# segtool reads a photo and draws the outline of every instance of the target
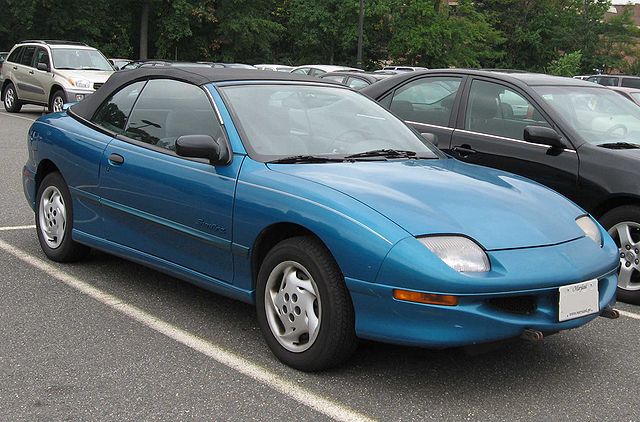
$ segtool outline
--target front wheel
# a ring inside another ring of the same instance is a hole
[[[7,112],[14,113],[21,111],[22,103],[18,98],[17,93],[15,87],[11,82],[5,88],[3,95],[4,101],[4,107]]]
[[[54,112],[58,112],[63,111],[63,107],[66,101],[65,95],[63,91],[61,90],[57,90],[52,96],[50,100],[49,108],[49,112],[53,113]]]
[[[261,266],[258,277],[256,291],[258,323],[269,347],[279,360],[290,366],[303,371],[315,371],[327,369],[343,362],[353,353],[357,344],[355,333],[355,320],[353,306],[342,275],[334,259],[324,245],[315,238],[306,236],[287,239],[279,243],[268,253]]]
[[[601,219],[602,224],[608,231],[616,243],[620,250],[620,267],[618,279],[617,299],[629,303],[640,304],[640,207],[627,205],[616,208],[606,213]]]
[[[88,254],[89,248],[72,240],[73,212],[70,192],[60,173],[55,172],[47,175],[41,182],[37,195],[37,206],[35,216],[36,228],[40,245],[42,249],[49,259],[60,262],[67,262],[79,260]]]

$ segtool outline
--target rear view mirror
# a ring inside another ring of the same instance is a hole
[[[426,140],[433,144],[433,145],[437,147],[438,145],[438,140],[437,135],[436,135],[432,133],[421,133],[421,136]]]
[[[45,71],[47,72],[49,71],[49,67],[46,63],[42,63],[42,62],[37,64],[36,68],[41,71]]]
[[[227,164],[229,160],[229,155],[226,150],[226,146],[220,144],[209,135],[185,135],[180,137],[175,141],[176,152],[179,156],[195,158],[204,158],[209,160],[211,165]]]
[[[564,149],[566,145],[562,142],[561,137],[554,129],[546,127],[540,126],[526,126],[524,129],[524,140],[527,142],[540,144],[547,145],[552,148],[559,149]]]

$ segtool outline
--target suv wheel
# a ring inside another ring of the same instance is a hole
[[[51,98],[49,105],[49,112],[58,112],[63,111],[63,105],[64,105],[66,101],[64,92],[62,90],[59,90],[55,91]]]
[[[22,103],[18,98],[16,90],[13,84],[9,83],[5,88],[3,93],[4,103],[4,107],[7,112],[13,113],[21,111]]]

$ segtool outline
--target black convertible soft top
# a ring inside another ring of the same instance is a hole
[[[139,80],[156,79],[173,79],[198,85],[202,85],[213,82],[242,81],[297,81],[323,84],[340,85],[329,81],[309,76],[280,72],[244,69],[222,68],[162,66],[164,67],[141,67],[137,69],[120,71],[113,74],[101,88],[81,102],[70,107],[70,111],[75,115],[87,120],[91,119],[100,105],[116,91],[122,87]]]

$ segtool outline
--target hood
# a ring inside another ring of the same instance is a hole
[[[113,71],[101,71],[79,70],[56,70],[55,73],[67,79],[82,79],[90,81],[92,83],[105,83],[110,76],[115,72]]]
[[[534,247],[560,243],[583,237],[583,233],[574,220],[585,213],[570,201],[546,187],[519,176],[493,169],[468,164],[452,159],[429,160],[380,161],[348,163],[304,164],[269,164],[269,169],[325,185],[350,196],[382,214],[414,236],[430,234],[461,234],[471,237],[488,250]]]

